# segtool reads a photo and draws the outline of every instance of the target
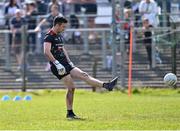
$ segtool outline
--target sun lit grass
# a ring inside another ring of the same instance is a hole
[[[28,94],[32,96],[33,100],[28,102],[29,101],[20,101],[16,102],[10,101],[5,101],[7,102],[0,101],[0,130],[60,130],[66,130],[64,129],[73,130],[97,130],[101,129],[105,130],[110,129],[147,130],[175,130],[180,129],[180,90],[162,89],[134,89],[133,92],[134,94],[129,98],[126,92],[122,93],[121,91],[108,92],[94,93],[88,90],[76,90],[74,106],[74,110],[76,114],[85,119],[81,121],[68,121],[65,117],[66,114],[65,97],[66,90],[44,90],[24,93],[20,92],[0,92],[0,98],[6,94],[12,97],[16,95],[24,96]]]

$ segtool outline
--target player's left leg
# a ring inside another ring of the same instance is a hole
[[[66,101],[67,111],[67,116],[65,116],[69,119],[78,119],[78,117],[74,114],[73,109],[73,102],[74,98],[75,86],[73,82],[73,80],[70,75],[68,75],[63,78],[65,86],[67,87]]]
[[[103,87],[103,82],[99,80],[92,77],[85,72],[84,72],[78,68],[76,67],[74,68],[70,71],[70,76],[71,74],[72,78],[79,79],[84,81],[90,85],[94,86],[95,87]]]
[[[116,77],[109,82],[106,82],[106,83],[99,80],[95,78],[94,78],[81,70],[78,68],[77,67],[73,68],[70,72],[70,76],[71,74],[72,78],[80,79],[84,81],[90,85],[96,87],[100,87],[100,88],[102,87],[110,91],[112,91],[114,87],[115,87],[117,83],[118,77]]]

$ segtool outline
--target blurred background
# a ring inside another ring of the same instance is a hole
[[[71,59],[76,66],[87,72],[94,77],[104,81],[107,81],[113,77],[119,75],[118,88],[126,88],[128,84],[129,47],[132,43],[132,87],[164,87],[163,78],[166,73],[173,72],[180,78],[180,4],[180,0],[0,0],[0,89],[21,89],[24,91],[27,89],[55,89],[64,88],[63,82],[58,80],[51,74],[48,62],[43,53],[43,38],[46,33],[52,26],[53,18],[58,15],[65,16],[69,21],[67,30],[63,33],[65,40],[65,44]],[[77,88],[93,88],[81,81],[76,81]],[[178,82],[176,86],[178,87],[180,83]],[[133,39],[130,39],[131,34]]]

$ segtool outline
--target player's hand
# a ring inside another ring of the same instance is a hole
[[[56,60],[56,61],[53,62],[57,69],[59,75],[64,75],[66,72],[65,68],[62,64],[58,63],[60,62]]]
[[[70,61],[69,64],[72,66],[70,67],[75,67],[73,63],[73,62]]]

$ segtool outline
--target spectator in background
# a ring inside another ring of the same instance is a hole
[[[127,54],[129,50],[130,34],[130,27],[131,21],[132,9],[130,8],[125,8],[124,11],[124,19],[122,24],[122,28],[124,31],[124,33],[125,47]],[[116,14],[116,22],[119,23],[122,21],[119,16],[120,16],[120,11],[117,11]],[[121,29],[119,28],[117,28],[117,33],[120,34],[121,33]],[[121,37],[117,37],[118,41],[120,38]]]
[[[132,3],[132,9],[134,13],[135,19],[134,25],[137,27],[139,27],[140,26],[141,18],[139,14],[139,9],[140,1],[142,0],[134,0]]]
[[[36,0],[37,9],[38,15],[46,15],[47,11],[47,4],[42,0]]]
[[[19,71],[22,67],[22,53],[21,48],[22,44],[22,40],[21,36],[22,32],[22,27],[25,23],[25,19],[22,17],[21,10],[17,9],[15,12],[15,16],[10,20],[10,28],[12,32],[12,48],[15,54],[18,65],[18,69]]]
[[[73,28],[79,28],[79,20],[75,14],[71,14],[70,17],[70,27]]]
[[[5,23],[6,27],[10,28],[9,27],[9,20],[15,15],[15,11],[20,8],[16,1],[17,0],[10,0],[7,4],[6,6],[5,4],[5,8],[4,15],[6,20]]]
[[[133,8],[132,7],[132,1],[130,0],[126,0],[124,3],[124,8],[129,9]]]
[[[50,3],[51,0],[42,0],[46,3]]]
[[[127,54],[129,51],[130,37],[130,29],[131,19],[132,9],[125,9],[124,12],[125,22],[123,26],[123,28],[125,31],[125,37],[124,35],[125,39],[124,37],[125,41],[125,47]]]
[[[80,26],[78,17],[74,14],[71,14],[70,17],[70,28],[73,29],[78,29],[79,27]],[[81,42],[81,32],[79,31],[76,31],[72,32],[72,43],[75,44],[80,44]]]
[[[152,45],[151,46],[152,42],[152,31],[150,31],[151,26],[152,27],[149,22],[149,19],[148,18],[144,18],[143,21],[143,33],[144,41],[143,42],[145,46],[147,53],[147,55],[149,63],[148,68],[151,69],[152,67],[152,56],[151,58],[152,54],[152,47],[151,49]]]
[[[41,26],[46,24],[47,26],[47,28],[48,30],[53,27],[53,21],[56,16],[63,16],[58,10],[58,6],[54,5],[51,6],[51,11],[48,15],[46,19],[45,17],[37,26],[36,25],[35,32],[39,32],[41,30]],[[45,68],[46,71],[49,71],[50,69],[50,65],[48,62]],[[42,36],[44,36],[44,34],[42,31]]]
[[[28,30],[34,30],[36,27],[36,22],[38,21],[36,21],[38,13],[37,10],[35,3],[35,1],[28,1],[30,2],[26,3],[27,7],[28,11],[27,9],[26,16],[25,16],[28,26]],[[29,50],[31,54],[34,52],[36,44],[36,34],[34,33],[29,33],[28,36],[28,40]]]
[[[4,12],[5,22],[5,28],[11,29],[10,28],[10,19],[15,15],[15,11],[20,8],[17,3],[16,0],[11,0],[7,3],[6,3]],[[7,44],[11,45],[12,43],[11,44],[12,40],[12,34],[7,35],[9,36],[9,43]]]
[[[158,10],[157,3],[153,0],[142,0],[140,3],[139,8],[139,12],[142,16],[142,19],[147,18],[149,22],[149,24],[153,26],[153,27],[157,27],[159,23],[158,14]]]
[[[47,25],[48,29],[52,28],[53,24],[51,23],[53,23],[53,19],[57,16],[64,16],[59,12],[58,7],[59,6],[54,5],[50,7],[52,8],[50,9],[51,11],[47,16],[47,18],[45,18],[42,20],[41,21],[36,27],[35,29],[36,33],[38,31],[40,31],[40,27],[45,24]]]
[[[52,12],[51,11],[51,7],[54,5],[56,5],[58,7],[58,11],[62,13],[63,15],[64,13],[64,8],[63,3],[58,0],[51,0],[51,1],[48,5],[48,13]]]
[[[85,14],[97,14],[97,3],[95,2],[88,1],[90,2],[86,1],[82,2],[84,1],[81,2],[83,3],[79,2],[78,4],[78,2],[74,4],[75,12],[76,13],[81,13],[82,12],[82,8],[85,8]]]

